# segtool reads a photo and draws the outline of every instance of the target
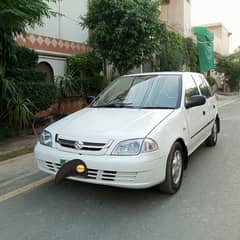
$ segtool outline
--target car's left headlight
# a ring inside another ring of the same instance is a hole
[[[134,139],[130,140],[126,140],[119,143],[114,149],[112,153],[112,155],[127,156],[132,156],[137,155],[141,152],[152,152],[158,150],[158,146],[156,142],[154,140],[150,139]]]
[[[52,147],[52,134],[48,131],[44,130],[41,134],[39,140],[39,142],[43,145],[47,146]]]

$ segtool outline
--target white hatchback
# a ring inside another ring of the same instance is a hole
[[[160,72],[158,73],[151,73],[128,75],[117,78],[97,97],[92,101],[88,107],[73,114],[51,125],[44,130],[35,148],[35,154],[40,170],[56,175],[57,182],[65,178],[84,182],[129,188],[145,188],[156,186],[162,191],[173,194],[180,188],[184,169],[187,167],[189,155],[204,142],[209,146],[215,146],[220,128],[220,122],[217,107],[216,99],[203,75],[197,73],[175,72]]]

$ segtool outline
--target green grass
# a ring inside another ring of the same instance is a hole
[[[30,153],[34,152],[33,151],[33,147],[25,147],[27,148],[20,149],[9,153],[3,154],[0,155],[0,161],[4,161],[10,159],[23,155]]]

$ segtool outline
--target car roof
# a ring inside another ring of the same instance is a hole
[[[191,72],[149,72],[145,73],[139,73],[124,75],[125,77],[128,76],[126,77],[142,76],[148,76],[151,75],[149,76],[153,75],[151,76],[164,75],[182,75],[195,74],[199,74],[201,73]]]

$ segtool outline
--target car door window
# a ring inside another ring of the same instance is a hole
[[[212,97],[213,95],[213,94],[212,90],[207,81],[201,74],[200,77],[202,81],[204,86],[205,86],[204,91],[204,97],[205,95],[208,99],[208,97]]]
[[[200,95],[200,93],[196,83],[195,82],[193,78],[189,77],[190,78],[186,79],[185,88],[185,101],[186,101],[192,97],[193,96]]]

